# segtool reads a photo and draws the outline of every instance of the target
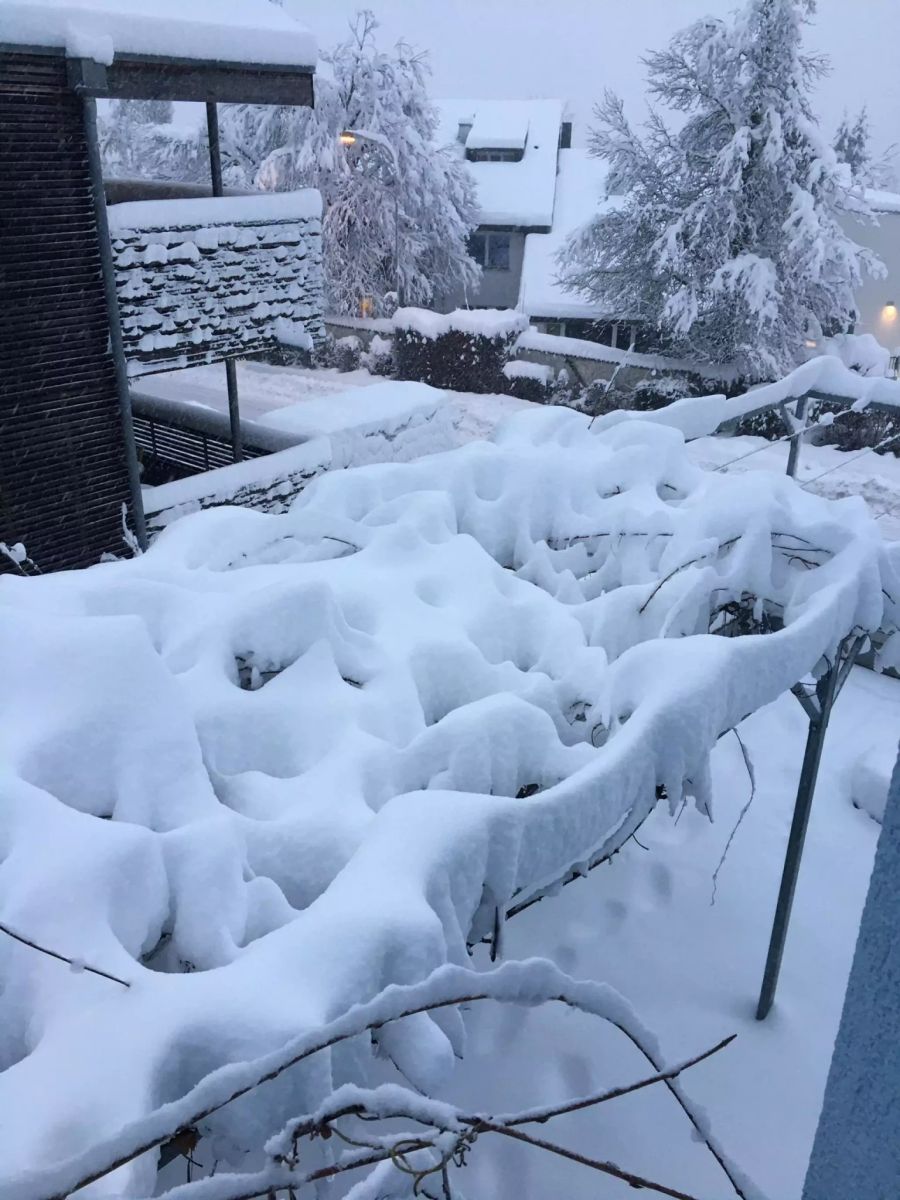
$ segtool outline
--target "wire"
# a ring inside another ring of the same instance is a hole
[[[800,486],[804,488],[833,472],[838,471],[870,453],[874,453],[900,438],[900,432],[890,436],[873,447],[868,447],[856,454],[851,458],[830,467],[826,469],[810,479],[804,481]]]

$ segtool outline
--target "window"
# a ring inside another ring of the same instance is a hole
[[[470,236],[468,243],[468,254],[486,270],[505,271],[510,271],[510,255],[511,237],[509,233],[492,231],[488,232],[477,232]]]
[[[468,160],[474,162],[521,162],[524,156],[524,148],[493,148],[489,149],[467,149],[466,156]]]

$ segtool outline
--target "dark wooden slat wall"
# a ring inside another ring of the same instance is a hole
[[[67,87],[65,59],[52,56],[15,54],[0,57],[0,541],[24,543],[32,560],[44,571],[90,565],[105,552],[122,553],[121,506],[128,498],[128,479],[113,365],[109,349],[109,329],[80,100]],[[0,572],[14,568],[0,554]]]

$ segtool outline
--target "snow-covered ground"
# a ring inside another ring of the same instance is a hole
[[[832,447],[803,445],[797,479],[815,493],[832,499],[857,494],[868,502],[886,540],[900,540],[900,456],[839,451]],[[271,366],[260,362],[242,361],[237,365],[242,416],[256,421],[275,410],[330,396],[338,405],[341,393],[384,381],[362,369],[342,374],[335,370]],[[700,466],[719,468],[729,463],[728,472],[767,471],[784,474],[789,446],[785,441],[774,443],[751,437],[711,437],[690,442],[689,457]],[[500,422],[513,413],[534,407],[531,403],[508,395],[482,395],[447,392],[457,444],[490,437]],[[195,403],[227,414],[224,365],[219,364],[142,378],[138,388],[153,395]]]
[[[900,457],[893,454],[877,454],[872,451],[841,451],[829,446],[801,446],[796,481],[815,493],[831,499],[854,495],[865,499],[879,523],[883,536],[889,540],[900,540]],[[747,471],[773,471],[783,475],[787,466],[788,446],[787,441],[773,442],[753,437],[707,437],[689,443],[688,452],[692,460],[703,467],[722,468],[726,463],[729,474]]]
[[[756,794],[719,874],[715,905],[711,904],[714,873],[738,815],[750,795],[750,781],[736,737],[723,738],[713,755],[715,821],[711,824],[688,806],[676,822],[660,809],[654,813],[614,860],[508,922],[506,950],[510,958],[544,953],[577,977],[609,981],[632,1000],[640,1017],[658,1034],[668,1059],[685,1058],[736,1032],[738,1041],[682,1078],[685,1091],[704,1107],[721,1142],[771,1200],[799,1200],[880,826],[851,804],[850,775],[861,745],[895,757],[900,724],[900,682],[855,669],[836,706],[821,767],[775,1007],[764,1024],[754,1017],[808,723],[798,703],[788,694],[739,727],[756,775]],[[469,1057],[461,1064],[453,1098],[501,1111],[558,1100],[640,1078],[641,1063],[624,1040],[577,1015],[550,1008],[526,1011],[495,1008],[471,1011]],[[664,1089],[658,1088],[537,1128],[540,1134],[709,1200],[732,1194],[706,1150],[694,1141],[687,1121]],[[516,1200],[593,1200],[600,1192],[593,1172],[506,1141],[474,1155],[466,1194]],[[635,1194],[625,1185],[606,1179],[601,1194],[611,1199]]]

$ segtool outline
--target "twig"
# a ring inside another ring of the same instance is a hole
[[[73,959],[39,944],[13,930],[4,924],[0,923],[0,931],[18,942],[44,954],[67,964],[76,971],[82,970],[117,983],[126,988],[130,988],[131,983],[100,969]]]
[[[667,1080],[673,1079],[685,1071],[725,1049],[736,1039],[737,1034],[732,1034],[711,1048],[666,1070],[631,1084],[612,1089],[581,1099],[542,1109],[534,1109],[510,1118],[496,1118],[497,1122],[512,1127],[527,1123],[543,1123],[555,1117],[595,1106],[621,1097]]]
[[[733,732],[738,741],[751,784],[751,788],[749,797],[742,808],[735,824],[730,833],[718,864],[712,876],[712,883],[711,906],[715,904],[717,892],[717,880],[735,836],[754,799],[756,791],[756,781],[754,768],[746,746],[736,728],[731,731]]]
[[[604,1173],[628,1183],[632,1188],[649,1190],[677,1200],[699,1200],[696,1196],[683,1192],[626,1171],[610,1162],[600,1161],[570,1150],[551,1142],[524,1133],[520,1130],[501,1125],[483,1124],[482,1128],[486,1131],[496,1133],[523,1142]]]

